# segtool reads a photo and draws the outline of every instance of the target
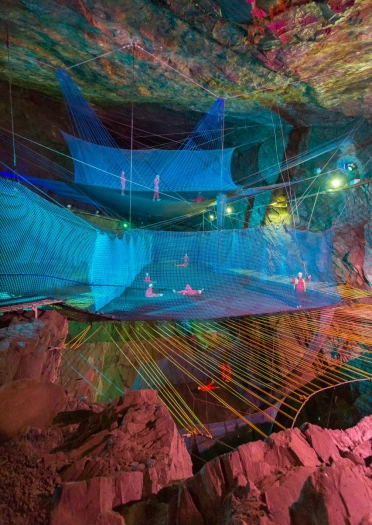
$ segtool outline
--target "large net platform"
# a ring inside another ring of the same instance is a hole
[[[332,268],[332,246],[333,230],[317,233],[297,230],[283,225],[239,230],[200,232],[168,232],[131,230],[119,236],[106,232],[75,216],[69,211],[45,200],[18,183],[1,179],[1,259],[0,270],[4,296],[19,299],[42,295],[63,300],[69,305],[117,319],[153,320],[170,319],[207,319],[292,310],[298,308],[314,308],[336,303],[339,299]],[[295,293],[293,280],[300,271],[307,282],[301,298]]]

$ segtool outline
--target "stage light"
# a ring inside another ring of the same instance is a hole
[[[214,220],[214,215],[212,214],[209,215],[210,220]]]
[[[334,188],[339,188],[341,186],[342,182],[340,179],[336,178],[331,180],[331,186]]]
[[[231,207],[227,207],[226,210],[226,212],[227,214],[231,214],[233,210],[232,209]]]

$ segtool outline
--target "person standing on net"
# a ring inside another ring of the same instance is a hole
[[[154,190],[153,201],[158,201],[162,200],[159,198],[159,189],[160,177],[161,176],[157,175],[154,180]]]
[[[302,272],[298,272],[298,277],[294,278],[290,283],[294,285],[294,289],[296,293],[297,303],[297,308],[301,308],[303,306],[305,293],[306,293],[306,282],[303,276]]]
[[[184,257],[183,258],[183,262],[184,260],[183,264],[178,264],[175,266],[182,267],[187,267],[189,263],[189,259],[190,260],[187,254],[186,253]]]
[[[126,179],[124,169],[121,173],[121,195],[125,195],[126,181]]]

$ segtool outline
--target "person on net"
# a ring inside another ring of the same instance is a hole
[[[161,297],[164,295],[162,294],[155,294],[153,291],[153,285],[154,284],[150,283],[148,288],[146,290],[146,297],[152,297],[150,298],[157,297]]]
[[[195,290],[191,288],[191,287],[188,283],[185,288],[185,289],[178,291],[177,291],[173,289],[173,293],[176,293],[184,295],[191,296],[197,295],[202,293],[204,289]]]

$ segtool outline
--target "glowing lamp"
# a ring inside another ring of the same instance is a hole
[[[209,215],[210,220],[214,220],[214,215],[212,214]]]
[[[341,186],[342,182],[340,179],[336,178],[331,180],[331,186],[334,188],[339,188]]]
[[[127,223],[123,223],[123,227],[126,228],[128,228],[128,224]]]
[[[232,209],[231,207],[227,207],[226,210],[226,212],[227,214],[231,214],[233,210]]]

